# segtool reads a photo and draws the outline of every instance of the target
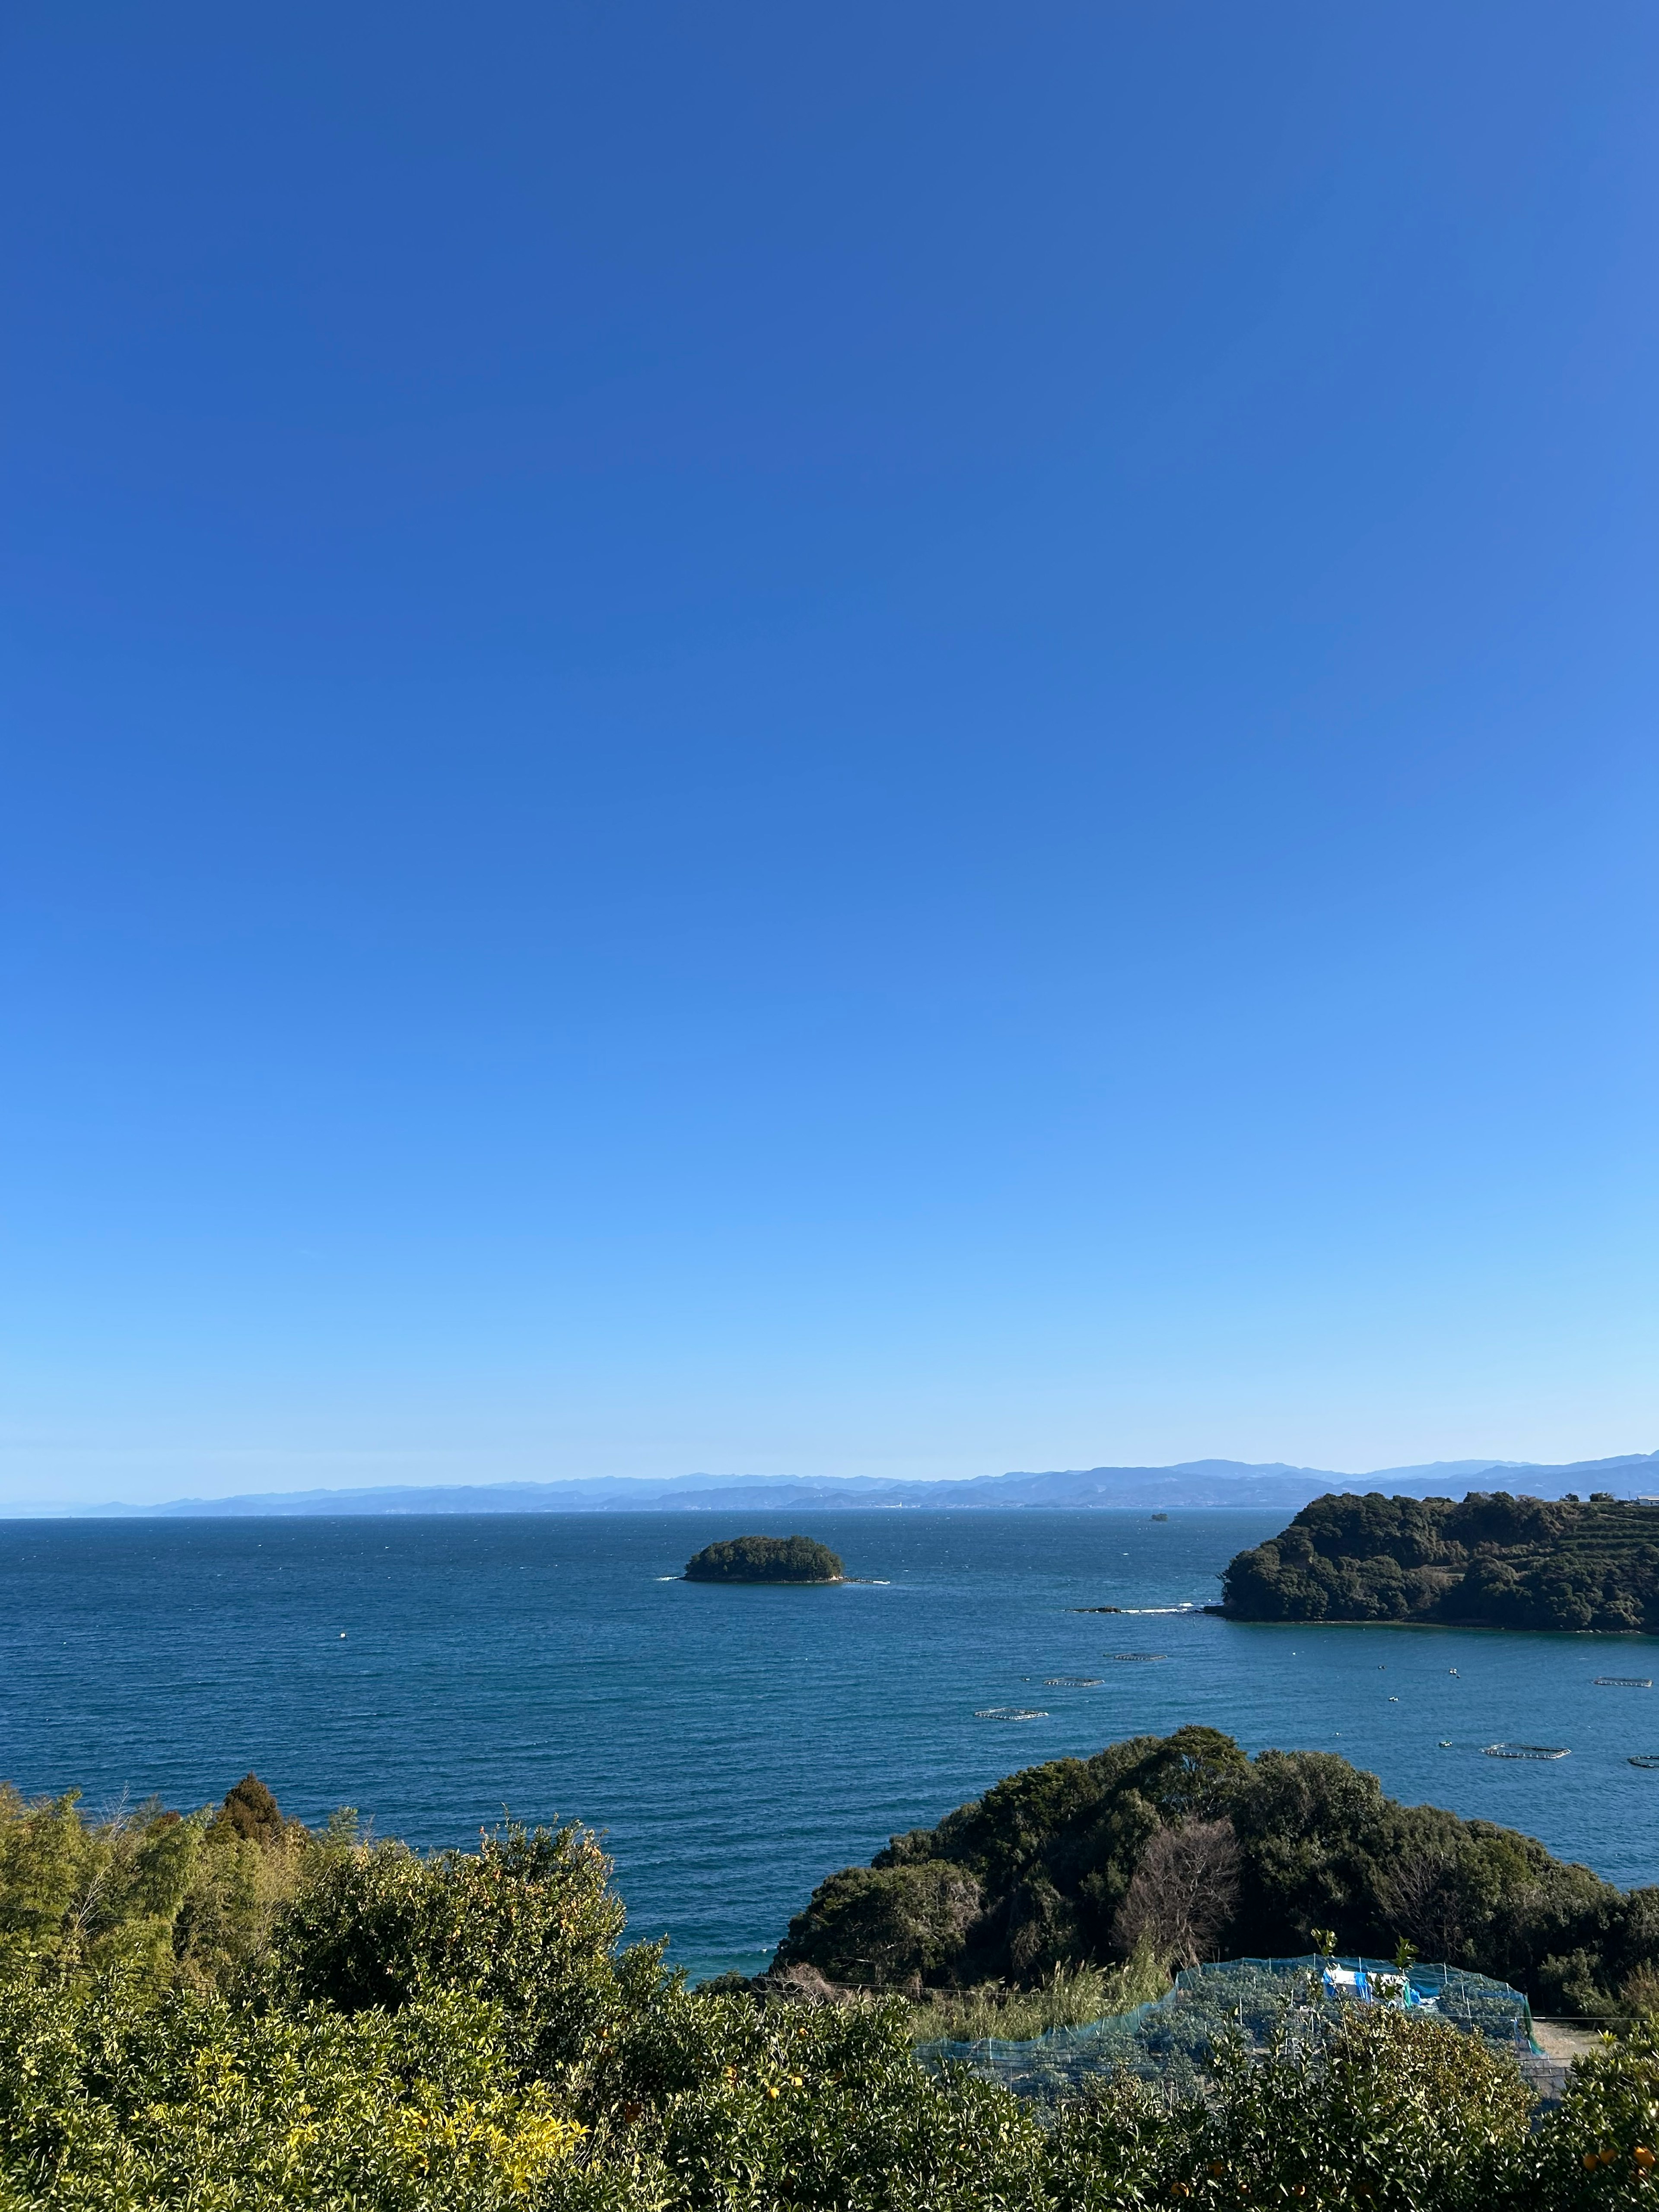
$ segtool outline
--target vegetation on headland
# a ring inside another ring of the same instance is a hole
[[[1454,2212],[1650,2204],[1659,2138],[1659,2040],[1644,2023],[1577,2067],[1563,2106],[1537,2127],[1513,2063],[1444,2024],[1358,2008],[1317,2051],[1285,2035],[1262,2057],[1223,2050],[1204,2092],[1174,2102],[1127,2077],[1047,2113],[960,2072],[931,2076],[911,2057],[908,2008],[892,1996],[831,2004],[688,1990],[652,1945],[620,1948],[623,1914],[596,1839],[580,1829],[486,1835],[477,1851],[423,1855],[363,1838],[345,1814],[316,1833],[286,1820],[252,1777],[221,1807],[180,1817],[155,1805],[88,1822],[73,1800],[0,1799],[0,2208],[185,2212],[1122,2212],[1158,2203],[1199,2208],[1273,2203]]]
[[[772,1972],[913,1993],[998,1984],[1030,1987],[1084,1964],[1120,1967],[1141,1950],[1178,1966],[1212,1957],[1298,1955],[1316,1948],[1314,1929],[1334,1930],[1339,1952],[1388,1957],[1403,1940],[1419,1955],[1483,1972],[1521,1988],[1542,2012],[1613,2018],[1659,1989],[1659,1887],[1623,1893],[1512,1829],[1387,1798],[1375,1778],[1330,1753],[1267,1751],[1250,1759],[1227,1735],[1189,1726],[1166,1738],[1131,1738],[1084,1760],[1066,1759],[1020,1771],[933,1827],[895,1837],[870,1865],[831,1875],[790,1925]]]
[[[783,1538],[753,1535],[709,1544],[688,1561],[684,1578],[696,1581],[781,1583],[821,1583],[844,1580],[844,1565],[839,1556],[823,1544],[799,1534]]]
[[[1286,1622],[1417,1622],[1509,1629],[1659,1633],[1659,1506],[1595,1495],[1588,1501],[1544,1501],[1499,1492],[1450,1499],[1327,1494],[1303,1509],[1280,1535],[1235,1558],[1224,1576],[1224,1611],[1237,1619]]]

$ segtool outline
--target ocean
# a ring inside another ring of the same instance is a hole
[[[671,1958],[696,1976],[760,1967],[817,1881],[1024,1765],[1197,1721],[1227,1729],[1246,1746],[1334,1749],[1376,1774],[1391,1795],[1516,1826],[1624,1887],[1659,1881],[1659,1774],[1628,1765],[1631,1753],[1659,1753],[1655,1692],[1595,1686],[1596,1675],[1659,1676],[1655,1639],[1231,1624],[1191,1609],[1214,1600],[1226,1560],[1284,1524],[1280,1512],[887,1511],[778,1517],[701,1513],[243,1520],[0,1522],[0,1773],[30,1795],[80,1788],[93,1812],[157,1795],[181,1808],[213,1801],[251,1767],[307,1822],[349,1803],[382,1833],[424,1846],[471,1843],[482,1825],[580,1820],[605,1832],[634,1937],[671,1936]],[[799,1528],[833,1546],[856,1581],[829,1588],[727,1587],[678,1579],[690,1553],[715,1538]],[[1486,1759],[1481,1747],[1498,1740],[1569,1746],[1570,1757],[1545,1764]],[[1024,1721],[978,1717],[1000,1706],[1041,1712]]]

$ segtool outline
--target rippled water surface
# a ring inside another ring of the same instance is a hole
[[[824,1873],[868,1856],[894,1831],[932,1820],[1014,1767],[1199,1720],[1228,1729],[1246,1745],[1334,1748],[1375,1771],[1391,1794],[1516,1825],[1624,1886],[1659,1880],[1659,1774],[1630,1767],[1630,1752],[1659,1752],[1656,1692],[1595,1687],[1596,1674],[1659,1675],[1655,1641],[1411,1630],[1250,1628],[1198,1613],[1085,1613],[1072,1607],[1203,1605],[1230,1556],[1283,1525],[1277,1512],[927,1514],[894,1511],[776,1520],[696,1514],[0,1524],[0,1771],[30,1793],[82,1786],[92,1806],[156,1791],[173,1803],[206,1802],[252,1766],[306,1820],[350,1802],[387,1832],[425,1844],[463,1841],[507,1810],[528,1820],[576,1816],[607,1830],[635,1935],[672,1934],[674,1956],[698,1972],[757,1966]],[[674,1580],[692,1550],[718,1537],[798,1527],[834,1546],[861,1581],[829,1589],[723,1588]],[[1564,1760],[1514,1765],[1480,1755],[1500,1739],[1571,1746]],[[1046,1709],[1046,1718],[1010,1723],[975,1717],[997,1705]],[[1060,1676],[1099,1676],[1098,1686],[1046,1686]]]

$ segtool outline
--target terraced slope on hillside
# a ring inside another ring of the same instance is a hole
[[[1599,1494],[1584,1502],[1539,1500],[1498,1492],[1450,1499],[1328,1494],[1301,1510],[1280,1535],[1235,1558],[1224,1577],[1224,1611],[1238,1619],[1274,1621],[1417,1621],[1514,1629],[1659,1633],[1659,1504],[1622,1503]]]

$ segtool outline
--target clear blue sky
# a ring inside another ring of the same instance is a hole
[[[4,793],[0,815],[0,1495],[66,1499],[374,1481],[691,1472],[957,1474],[1221,1454],[1348,1467],[1481,1452],[1551,1459],[1659,1445],[1655,888],[1659,13],[1635,4],[853,4],[106,5],[21,0],[0,52],[5,234]]]

